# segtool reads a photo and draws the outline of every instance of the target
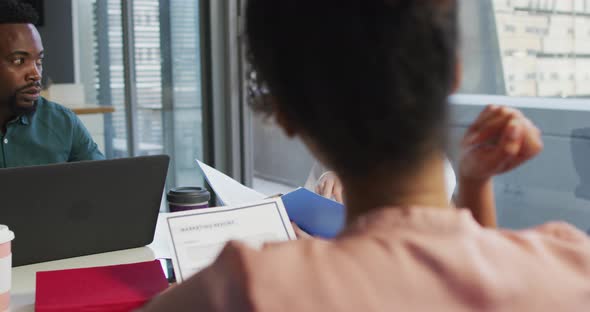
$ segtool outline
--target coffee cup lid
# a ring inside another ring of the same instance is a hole
[[[208,190],[204,188],[200,187],[178,187],[170,190],[167,195],[167,200],[174,203],[181,204],[185,204],[206,202],[210,200],[210,194]]]
[[[9,228],[5,225],[0,225],[0,244],[4,244],[5,243],[13,240],[14,238],[15,237],[13,232],[9,230]]]

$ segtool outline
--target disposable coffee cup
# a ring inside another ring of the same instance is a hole
[[[170,212],[186,211],[187,210],[207,208],[210,198],[210,194],[208,190],[204,188],[200,187],[178,187],[170,190],[167,194],[167,199],[169,207]]]
[[[0,225],[0,311],[8,311],[10,303],[10,297],[12,270],[12,260],[11,243],[14,238],[14,233],[10,231],[8,227],[4,225]]]

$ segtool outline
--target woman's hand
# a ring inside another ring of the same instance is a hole
[[[477,119],[468,129],[461,144],[461,155],[459,173],[460,178],[476,181],[484,181],[491,178],[495,175],[502,174],[515,168],[539,154],[543,148],[540,131],[534,124],[519,111],[512,108],[490,105],[481,113]]]
[[[518,110],[511,108],[490,105],[481,113],[473,124],[468,129],[461,144],[461,154],[458,177],[459,191],[456,200],[457,206],[471,209],[474,218],[483,226],[488,227],[496,227],[496,212],[492,179],[494,175],[502,174],[519,166],[539,154],[543,147],[540,131]]]
[[[327,198],[334,199],[339,202],[343,203],[342,185],[340,180],[334,172],[329,171],[323,174],[318,181],[316,187],[315,192]]]

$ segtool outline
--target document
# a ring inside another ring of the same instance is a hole
[[[330,199],[321,196],[304,188],[299,188],[281,196],[281,198],[291,221],[295,222],[300,228],[311,235],[329,239],[338,235],[344,227],[346,216],[346,210],[343,205]],[[241,184],[233,179],[213,168],[197,160],[196,160],[207,180],[219,199],[227,205],[238,205],[264,199],[265,196]]]
[[[178,282],[182,282],[209,265],[215,260],[227,242],[231,240],[241,241],[253,248],[260,248],[264,243],[285,241],[297,239],[281,200],[277,198],[259,201],[254,203],[233,206],[201,209],[174,213],[170,213],[167,218],[172,256],[176,278]]]
[[[245,186],[217,170],[209,166],[198,160],[195,160],[203,173],[207,181],[221,202],[223,206],[236,205],[262,200],[268,197]]]

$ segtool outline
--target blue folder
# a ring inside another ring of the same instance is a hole
[[[338,235],[345,225],[346,213],[344,206],[338,202],[328,199],[308,190],[303,188],[300,188],[281,197],[284,205],[291,221],[296,223],[302,230],[312,235],[324,238],[333,238]]]

